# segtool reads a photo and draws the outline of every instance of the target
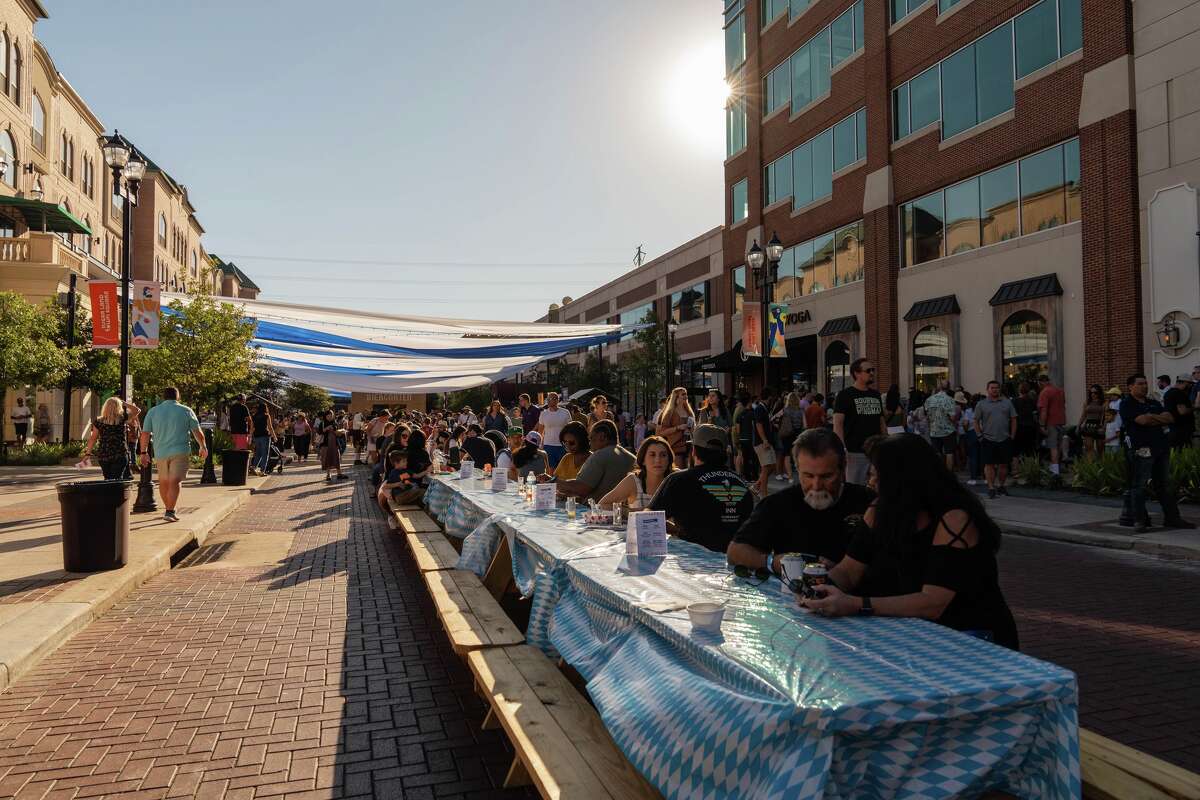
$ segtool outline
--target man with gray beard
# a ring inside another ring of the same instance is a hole
[[[830,567],[841,560],[854,528],[874,498],[874,493],[867,487],[844,482],[846,451],[837,435],[825,428],[807,429],[796,439],[792,453],[800,478],[799,484],[782,490],[761,500],[734,538],[727,551],[728,562],[757,569],[767,566],[778,575],[778,556],[789,553],[800,553],[818,557]]]

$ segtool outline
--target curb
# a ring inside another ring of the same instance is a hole
[[[997,519],[997,523],[1006,534],[1116,550],[1126,550],[1148,555],[1195,561],[1200,561],[1200,537],[1196,546],[1179,545],[1144,540],[1125,535],[1073,530],[1037,525],[1029,523],[1018,523]]]
[[[199,546],[219,524],[240,508],[259,487],[265,478],[254,485],[234,488],[229,494],[230,502],[206,515],[195,530],[181,530],[177,536],[163,542],[153,554],[137,563],[106,573],[90,573],[120,576],[114,585],[91,600],[84,599],[72,600],[72,587],[61,596],[47,601],[12,620],[5,620],[0,614],[0,692],[7,690],[15,681],[60,647],[81,630],[153,577],[171,569],[171,557],[194,539]],[[83,590],[96,587],[81,586],[74,594],[91,594]]]

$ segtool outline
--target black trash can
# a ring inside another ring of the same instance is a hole
[[[250,459],[252,454],[250,450],[223,450],[222,455],[222,484],[228,486],[241,486],[246,484]]]
[[[64,558],[64,569],[70,572],[88,572],[122,568],[127,563],[130,507],[130,497],[133,481],[80,481],[57,484],[57,490],[60,503]]]

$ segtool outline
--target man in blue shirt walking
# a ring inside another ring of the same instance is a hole
[[[177,521],[176,506],[179,497],[181,484],[187,473],[190,455],[190,439],[194,438],[199,444],[199,455],[202,460],[207,456],[207,448],[197,417],[191,408],[178,403],[178,388],[168,386],[162,393],[163,401],[150,410],[143,421],[140,439],[142,454],[139,461],[145,469],[149,466],[148,446],[153,439],[156,463],[159,474],[159,490],[165,506],[164,519],[169,522]]]
[[[1128,436],[1132,454],[1131,465],[1130,504],[1139,534],[1149,529],[1151,522],[1146,505],[1146,485],[1152,482],[1163,512],[1163,525],[1168,528],[1191,529],[1196,526],[1181,518],[1173,489],[1169,484],[1169,444],[1165,429],[1174,419],[1159,401],[1149,396],[1149,385],[1145,375],[1135,373],[1127,381],[1129,394],[1120,403],[1119,414]]]

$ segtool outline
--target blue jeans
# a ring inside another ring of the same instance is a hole
[[[977,480],[982,477],[982,471],[980,465],[980,448],[977,433],[972,429],[964,433],[964,439],[968,465],[969,479]]]
[[[1180,516],[1173,489],[1169,484],[1169,453],[1165,451],[1147,456],[1132,455],[1132,479],[1129,498],[1129,504],[1135,521],[1145,521],[1150,519],[1146,504],[1146,485],[1152,482],[1163,513],[1164,523],[1179,520]]]
[[[253,443],[254,453],[252,461],[252,466],[266,472],[269,460],[271,439],[267,436],[253,437]]]
[[[543,445],[543,448],[547,454],[549,462],[549,472],[553,473],[559,463],[565,454],[565,447],[558,445]]]

